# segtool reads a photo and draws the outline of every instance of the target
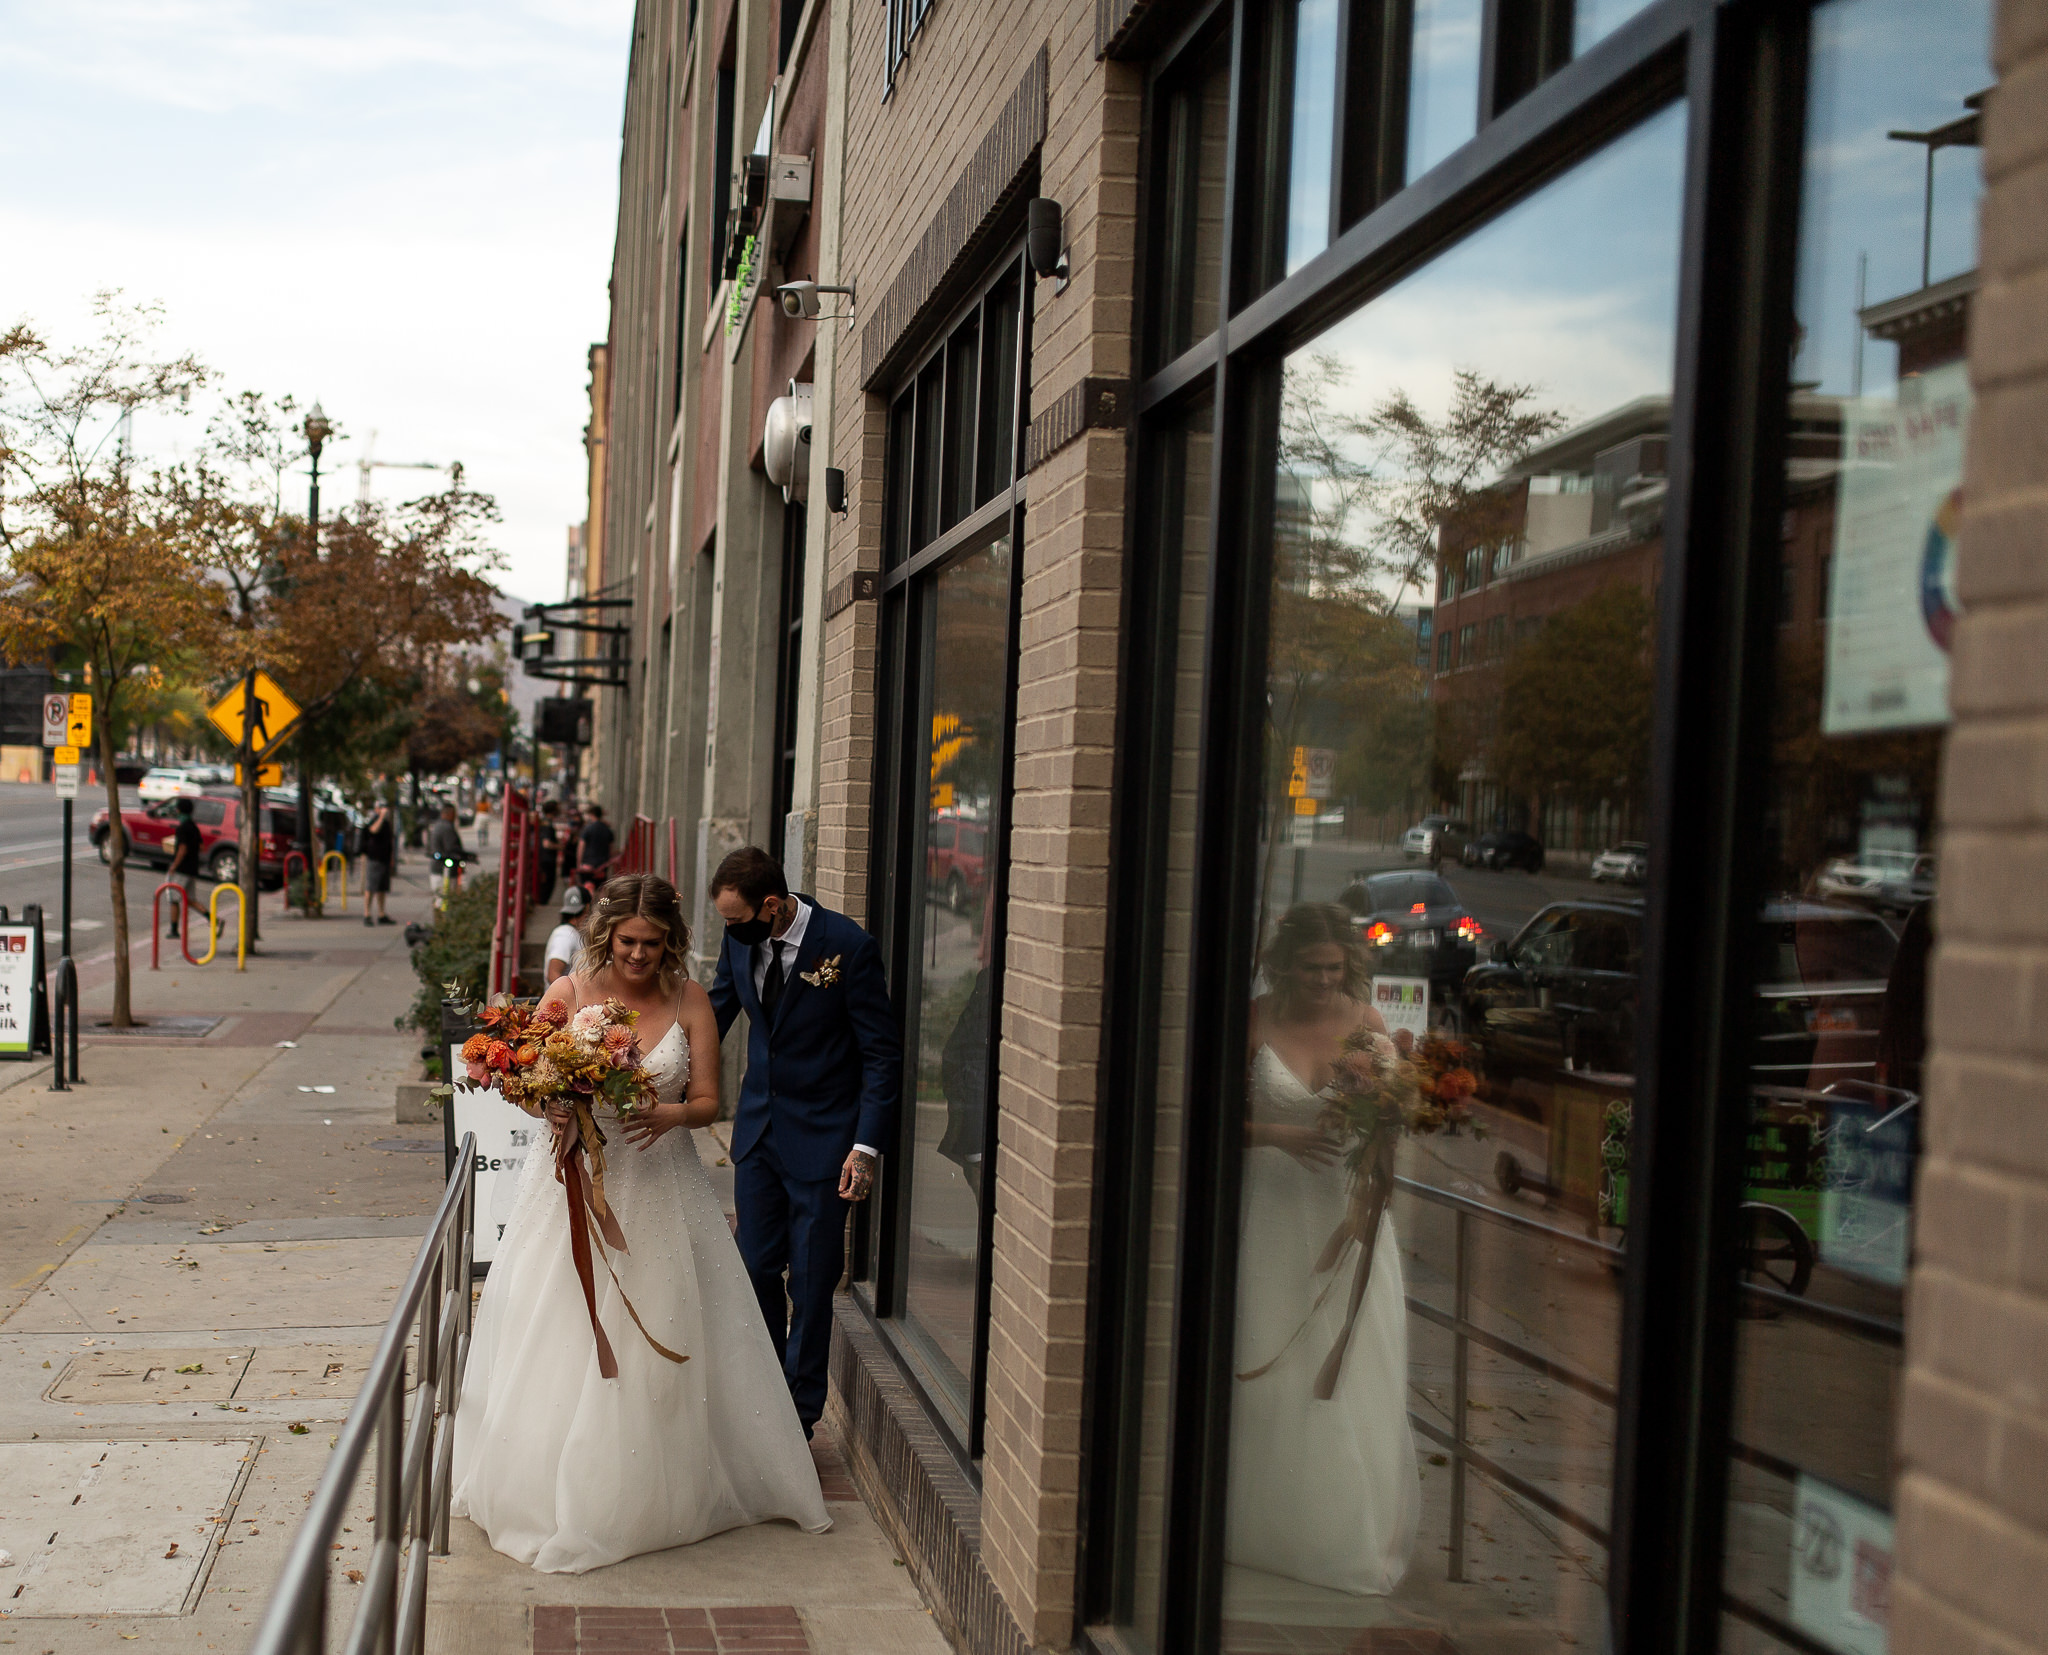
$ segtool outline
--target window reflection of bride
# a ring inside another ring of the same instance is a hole
[[[1386,1594],[1406,1571],[1419,1519],[1418,1467],[1406,1410],[1407,1340],[1399,1251],[1390,1217],[1383,1217],[1365,1292],[1328,1401],[1316,1398],[1318,1372],[1344,1335],[1358,1246],[1355,1240],[1320,1271],[1327,1242],[1347,1219],[1350,1177],[1339,1141],[1326,1128],[1322,1098],[1344,1040],[1362,1030],[1385,1031],[1367,1001],[1368,977],[1352,919],[1340,906],[1298,903],[1281,918],[1263,959],[1268,990],[1254,1002],[1240,1237],[1226,1555],[1229,1562],[1352,1594]]]

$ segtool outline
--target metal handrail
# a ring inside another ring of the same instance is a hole
[[[321,1655],[326,1646],[329,1558],[372,1441],[376,1444],[373,1547],[362,1581],[360,1602],[341,1646],[350,1655],[418,1655],[424,1640],[428,1556],[448,1554],[454,1423],[470,1346],[475,1135],[465,1133],[444,1193],[293,1543],[249,1655]],[[407,1346],[416,1328],[420,1367],[409,1421],[405,1412]]]
[[[1472,1322],[1470,1229],[1475,1218],[1542,1239],[1544,1245],[1569,1248],[1618,1269],[1626,1249],[1397,1174],[1396,1189],[1453,1212],[1453,1306],[1448,1312],[1411,1294],[1404,1294],[1406,1308],[1420,1319],[1451,1333],[1453,1343],[1451,1424],[1448,1430],[1410,1409],[1410,1425],[1448,1453],[1451,1469],[1447,1579],[1456,1583],[1465,1580],[1466,1479],[1468,1466],[1603,1546],[1611,1543],[1607,1528],[1491,1458],[1469,1441],[1468,1351],[1474,1344],[1576,1391],[1602,1406],[1619,1407],[1619,1393],[1610,1385]],[[1818,1303],[1745,1281],[1739,1284],[1756,1302],[1893,1347],[1902,1342],[1902,1329],[1894,1322],[1837,1306]],[[1736,1456],[1780,1474],[1797,1469],[1731,1437],[1729,1447]]]

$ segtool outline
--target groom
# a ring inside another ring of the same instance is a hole
[[[834,1290],[842,1271],[846,1214],[872,1191],[878,1153],[891,1143],[901,1078],[901,1041],[878,946],[854,921],[788,889],[781,865],[764,851],[749,846],[727,855],[712,877],[708,894],[727,927],[710,995],[722,1037],[742,1009],[750,1022],[748,1059],[733,1126],[731,1155],[736,1171],[738,1242],[806,1434],[822,1415],[826,1392]]]

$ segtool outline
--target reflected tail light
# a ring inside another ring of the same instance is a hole
[[[1484,929],[1476,919],[1469,915],[1459,917],[1456,928],[1460,938],[1469,941],[1476,941],[1484,935]]]
[[[1368,942],[1378,945],[1387,945],[1395,939],[1396,933],[1393,927],[1384,921],[1376,921],[1366,929],[1365,937]]]

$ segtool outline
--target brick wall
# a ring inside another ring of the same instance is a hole
[[[980,1512],[981,1562],[1024,1637],[1037,1646],[1066,1647],[1074,1630],[1087,1272],[1124,522],[1125,437],[1121,425],[1069,425],[1027,479],[1006,976],[1003,1008],[986,1441]],[[872,319],[965,173],[1005,145],[984,145],[1044,51],[1045,124],[1036,191],[1061,203],[1073,277],[1065,292],[1034,283],[1031,409],[1050,409],[1084,381],[1129,378],[1139,94],[1134,70],[1098,60],[1095,0],[1045,0],[995,9],[939,0],[883,103],[880,5],[861,9],[852,23],[843,271],[860,283],[862,322]],[[818,891],[860,913],[865,892],[875,729],[875,603],[857,600],[827,620],[823,644]],[[841,361],[837,450],[853,507],[829,546],[827,588],[881,562],[885,384],[864,390],[850,351]],[[915,351],[925,316],[910,317],[907,350]],[[883,333],[892,336],[906,320],[889,311]],[[1001,250],[972,245],[962,264]],[[926,312],[951,302],[944,282]]]
[[[1945,767],[1942,897],[1932,988],[1931,1053],[1901,1428],[1902,1459],[1893,1648],[1902,1655],[2048,1651],[2048,436],[2048,0],[2001,0],[1994,53],[2000,82],[1987,112],[1981,270],[1971,356],[1976,397],[1959,568],[1964,613],[1953,648],[1954,723]]]

